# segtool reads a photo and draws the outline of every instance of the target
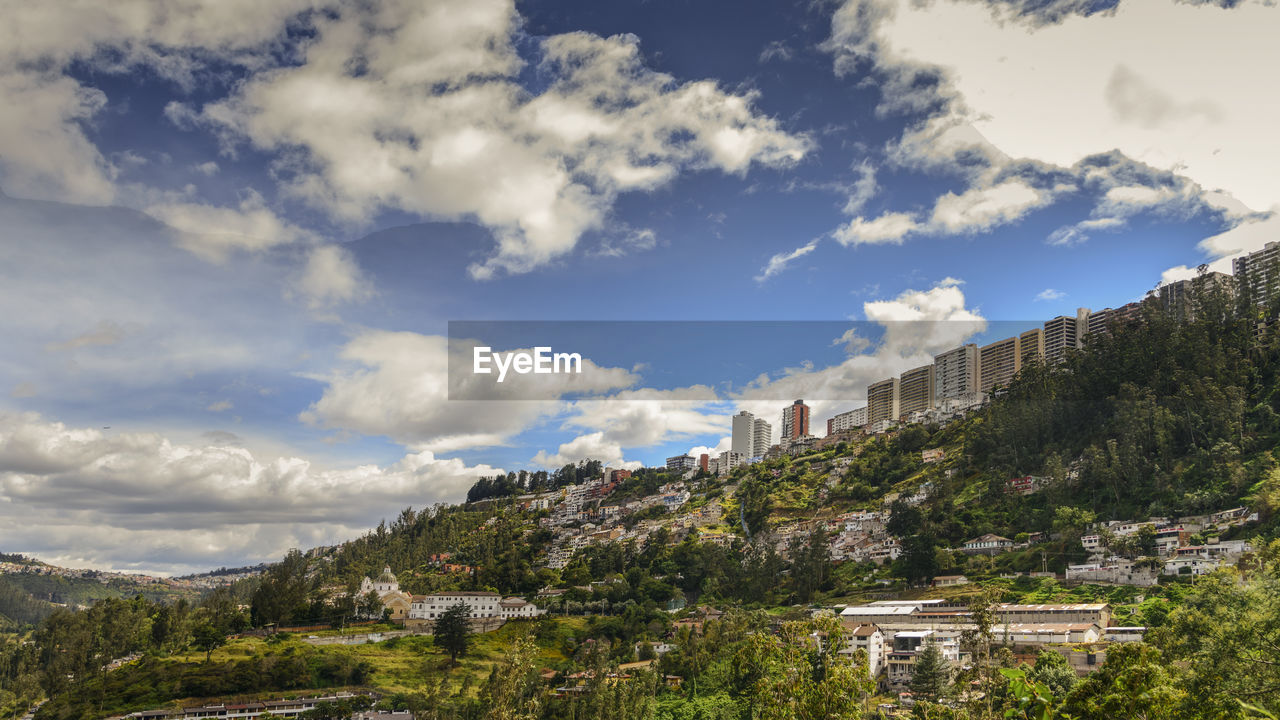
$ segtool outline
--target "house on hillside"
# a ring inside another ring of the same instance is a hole
[[[1011,539],[989,533],[966,542],[961,549],[965,554],[983,554],[992,555],[1011,551],[1014,543]]]

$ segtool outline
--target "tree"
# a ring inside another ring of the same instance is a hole
[[[480,691],[480,699],[484,720],[533,720],[539,717],[541,702],[536,662],[538,649],[532,636],[527,635],[515,642],[505,662],[494,666],[486,683]]]
[[[1067,697],[1062,709],[1072,717],[1082,720],[1110,720],[1114,718],[1144,718],[1148,720],[1169,720],[1199,717],[1224,717],[1219,714],[1186,713],[1186,703],[1191,699],[1181,681],[1178,668],[1167,662],[1158,650],[1141,643],[1119,643],[1109,647],[1106,661],[1103,666],[1082,680]]]
[[[1033,669],[1026,674],[1031,680],[1041,683],[1049,689],[1055,697],[1061,698],[1066,696],[1078,681],[1078,677],[1064,656],[1059,653],[1049,649],[1041,649],[1037,655]]]
[[[745,690],[752,717],[761,720],[812,720],[859,717],[865,712],[864,703],[874,686],[869,676],[864,657],[859,656],[856,663],[839,654],[842,629],[839,620],[831,616],[819,616],[807,620],[783,622],[776,633],[753,631],[737,649],[733,662],[737,685]]]
[[[934,702],[946,695],[950,680],[950,670],[939,648],[934,643],[926,643],[918,652],[913,666],[910,687],[913,694],[916,698]]]
[[[922,533],[905,538],[902,543],[903,553],[894,566],[895,573],[903,577],[912,585],[927,583],[937,574],[938,562],[935,538],[930,534]]]
[[[1059,533],[1069,548],[1073,549],[1080,544],[1080,539],[1095,519],[1095,514],[1091,511],[1086,509],[1068,506],[1059,506],[1055,508],[1052,526],[1055,533]]]
[[[458,657],[466,654],[470,640],[470,624],[469,619],[470,607],[463,603],[459,603],[444,611],[436,620],[433,629],[433,644],[450,654],[451,663],[456,664]]]
[[[221,630],[211,622],[205,622],[197,626],[194,631],[193,644],[197,649],[206,651],[206,664],[210,661],[212,651],[225,644],[226,638]]]

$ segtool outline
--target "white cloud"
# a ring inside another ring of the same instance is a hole
[[[223,412],[234,408],[234,404],[229,400],[223,399],[214,402],[207,406],[206,410],[210,412]]]
[[[604,466],[635,470],[643,465],[638,461],[625,461],[622,448],[618,443],[606,440],[602,431],[579,436],[559,446],[556,453],[550,454],[540,450],[530,461],[534,464],[549,468],[561,467],[567,464],[575,464],[584,460],[600,460]]]
[[[649,447],[672,440],[726,431],[730,425],[716,392],[712,388],[702,385],[665,390],[647,388],[619,391],[602,398],[575,401],[568,407],[570,414],[564,421],[564,427],[603,431],[606,440],[627,448]]]
[[[715,446],[693,446],[686,452],[691,456],[697,458],[702,454],[708,454],[711,458],[715,458],[721,453],[728,451],[732,449],[732,436],[722,436]]]
[[[1267,169],[1280,162],[1275,130],[1280,123],[1280,102],[1259,96],[1254,86],[1222,79],[1248,77],[1280,62],[1280,51],[1272,40],[1280,31],[1280,10],[1271,3],[1248,2],[1226,9],[1211,3],[1124,2],[1107,12],[1092,12],[1082,3],[996,3],[955,0],[915,3],[904,0],[848,0],[836,11],[829,48],[836,56],[836,72],[847,72],[866,62],[884,77],[882,109],[931,113],[930,119],[905,135],[892,158],[901,165],[950,170],[970,179],[970,189],[991,187],[991,173],[1019,159],[1059,170],[1076,169],[1086,157],[1113,151],[1148,167],[1176,173],[1182,184],[1144,182],[1107,192],[1092,221],[1119,220],[1147,208],[1184,208],[1201,202],[1220,210],[1233,222],[1249,215],[1248,208],[1271,209],[1280,195],[1280,179]],[[1050,243],[1073,244],[1087,239],[1089,227],[1066,226],[1050,237]],[[1010,202],[1008,216],[1033,206]]]
[[[471,269],[477,277],[528,270],[570,253],[584,233],[602,228],[619,193],[660,188],[683,171],[709,169],[742,175],[752,164],[782,166],[803,158],[810,144],[754,110],[754,94],[726,92],[710,80],[683,82],[644,67],[636,37],[570,33],[539,39],[534,48],[549,86],[535,96],[517,82],[526,62],[515,48],[521,21],[512,0],[391,1],[374,4],[325,0],[272,2],[192,0],[176,13],[147,0],[124,0],[92,6],[28,3],[8,14],[0,38],[0,170],[4,188],[13,195],[102,204],[155,195],[144,188],[123,192],[116,184],[117,168],[97,150],[82,128],[111,101],[101,91],[82,85],[66,72],[77,61],[108,74],[144,66],[189,88],[227,62],[249,71],[233,95],[196,109],[173,102],[164,113],[181,128],[213,130],[233,157],[243,139],[277,156],[275,168],[287,194],[304,199],[339,221],[358,224],[389,208],[429,218],[478,221],[493,231],[498,245],[491,256]],[[188,248],[217,260],[233,249],[257,249],[305,239],[305,231],[281,219],[251,190],[239,206],[218,206],[191,197],[139,206],[190,234]],[[290,20],[315,32],[285,33]],[[203,163],[193,171],[212,175],[217,164]]]
[[[793,261],[811,253],[817,246],[818,241],[816,239],[788,253],[780,253],[772,256],[760,274],[756,276],[755,280],[762,283],[771,277],[783,271]]]
[[[875,168],[869,161],[865,160],[854,167],[859,176],[851,186],[849,196],[843,209],[844,214],[854,215],[861,211],[864,205],[874,197],[879,189],[876,179]]]
[[[428,452],[410,454],[393,464],[326,469],[298,457],[263,458],[245,449],[224,444],[184,445],[152,433],[111,433],[63,425],[30,414],[0,415],[0,544],[9,550],[100,567],[128,567],[171,571],[276,559],[290,547],[308,547],[353,537],[410,503],[420,506],[439,501],[459,501],[477,477],[502,471],[485,465],[470,467],[456,459],[441,459]]]
[[[309,250],[305,264],[293,283],[294,290],[304,298],[312,309],[340,303],[356,301],[368,297],[372,292],[370,282],[364,275],[350,252],[338,245],[320,245]]]
[[[947,278],[926,291],[907,290],[892,300],[864,302],[864,314],[868,320],[881,326],[880,340],[874,346],[859,344],[860,350],[839,364],[822,368],[805,365],[790,369],[776,377],[763,376],[732,396],[738,406],[774,422],[779,409],[777,397],[804,398],[811,408],[811,428],[820,434],[820,421],[839,412],[848,410],[864,402],[867,384],[900,374],[904,370],[931,363],[934,355],[959,345],[987,328],[987,321],[976,311],[967,308],[959,279]]]
[[[248,372],[297,371],[300,348],[307,344],[307,313],[282,301],[279,288],[290,269],[285,254],[230,256],[223,265],[211,264],[172,244],[171,230],[142,213],[116,208],[89,208],[0,197],[0,306],[25,308],[0,316],[0,337],[4,337],[0,374],[93,405],[112,409],[123,400],[140,400],[139,391],[145,388],[157,393],[154,400],[164,402],[180,397],[167,389],[208,373],[230,375]]]
[[[876,244],[900,244],[906,236],[919,230],[920,226],[910,213],[890,212],[871,220],[857,217],[835,231],[832,236],[843,245]]]
[[[1047,288],[1035,296],[1035,301],[1054,301],[1066,297],[1066,293],[1051,288]]]
[[[449,1],[425,5],[406,1],[344,6],[333,16],[316,20],[316,36],[301,49],[305,62],[255,74],[233,98],[205,106],[203,118],[269,151],[301,150],[304,158],[288,190],[343,219],[359,222],[388,207],[436,218],[476,220],[495,232],[497,252],[471,270],[478,277],[528,270],[569,253],[584,233],[601,227],[618,193],[659,188],[685,169],[712,169],[743,174],[751,164],[782,165],[800,160],[809,145],[752,110],[753,96],[729,94],[708,81],[682,83],[644,67],[634,36],[603,38],[584,33],[557,35],[541,40],[542,67],[552,82],[542,93],[532,96],[514,81],[523,64],[511,43],[520,19],[511,0]]]
[[[1039,191],[1022,181],[1014,180],[992,186],[971,188],[959,195],[947,193],[937,199],[931,219],[931,227],[950,234],[982,231],[1018,218],[1030,209],[1045,204],[1049,198],[1048,194]]]
[[[247,190],[237,207],[217,206],[199,202],[170,201],[147,206],[146,212],[179,231],[178,244],[208,261],[221,262],[234,250],[258,251],[280,244],[310,242],[315,239],[311,233],[281,218],[267,206],[263,197],[255,191]]]
[[[76,60],[102,72],[113,72],[144,64],[165,77],[190,85],[199,55],[254,64],[263,45],[280,33],[286,19],[318,3],[297,0],[263,3],[252,0],[190,0],[179,13],[149,0],[118,0],[107,3],[25,3],[8,9],[0,35],[0,165],[5,192],[23,197],[102,205],[116,200],[115,176],[118,170],[102,155],[84,132],[84,126],[106,107],[110,99],[98,89],[83,85],[66,74],[66,69]]]
[[[584,358],[582,374],[523,375],[511,376],[500,386],[468,373],[458,373],[455,394],[473,399],[451,401],[449,381],[450,349],[448,339],[442,336],[370,330],[352,339],[340,353],[346,365],[319,379],[326,383],[322,397],[300,415],[303,421],[316,426],[389,437],[412,448],[445,451],[502,444],[514,435],[553,416],[563,408],[563,404],[553,399],[566,392],[598,393],[632,385],[637,378],[625,369],[601,367]],[[455,341],[452,362],[462,367],[472,367],[471,347]]]

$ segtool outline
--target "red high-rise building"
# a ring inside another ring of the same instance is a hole
[[[792,405],[786,407],[782,413],[781,438],[785,440],[793,440],[802,436],[809,435],[809,421],[810,409],[801,399],[797,399]]]

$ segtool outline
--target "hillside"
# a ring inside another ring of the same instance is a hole
[[[526,703],[529,717],[739,717],[789,683],[787,669],[813,662],[813,682],[796,686],[792,717],[853,717],[851,706],[824,714],[821,698],[843,697],[868,710],[877,691],[854,656],[830,657],[806,644],[811,634],[837,632],[826,610],[876,600],[942,599],[981,612],[997,603],[1107,603],[1115,624],[1146,627],[1148,642],[1116,648],[1100,671],[1044,691],[1082,717],[1121,717],[1102,702],[1133,673],[1168,701],[1148,717],[1242,717],[1243,677],[1280,685],[1272,667],[1251,660],[1278,632],[1270,609],[1280,600],[1276,510],[1280,507],[1280,351],[1276,334],[1258,334],[1252,314],[1222,297],[1203,297],[1193,322],[1179,322],[1149,308],[1144,321],[1110,329],[1057,366],[1030,365],[982,407],[942,424],[900,426],[767,457],[721,475],[650,468],[608,479],[597,462],[479,480],[463,505],[408,509],[363,537],[334,547],[292,552],[276,564],[186,604],[164,590],[123,599],[112,589],[86,612],[57,611],[42,620],[27,644],[4,647],[5,712],[44,694],[52,699],[37,718],[95,717],[172,703],[342,688],[378,692],[387,707],[416,707],[422,717],[472,717]],[[380,598],[359,593],[361,579],[380,575],[386,566],[408,596],[447,591],[484,591],[530,599],[551,614],[477,635],[459,667],[450,666],[433,640],[422,634],[356,646],[323,644],[323,639],[384,612]],[[990,637],[955,681],[990,683],[992,696],[1016,713],[1020,691],[997,669],[1050,672],[1056,661],[993,651]],[[648,659],[664,646],[653,675],[641,669],[621,683],[616,665]],[[1198,707],[1182,684],[1213,696],[1212,711]],[[141,663],[106,672],[109,661],[138,655]],[[992,708],[967,707],[965,717],[994,717]],[[314,638],[272,632],[295,624]],[[48,608],[9,604],[30,618]],[[1125,573],[1126,581],[1100,579],[1103,572]],[[1280,708],[1266,692],[1249,696]],[[636,712],[609,715],[620,704]]]

